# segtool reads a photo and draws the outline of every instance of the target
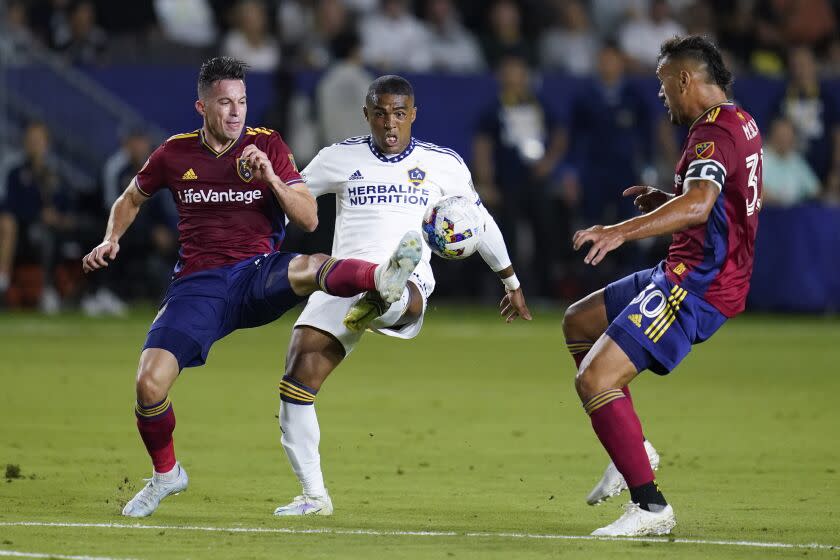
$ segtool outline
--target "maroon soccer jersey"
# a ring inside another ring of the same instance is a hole
[[[752,271],[755,241],[761,204],[762,178],[762,141],[755,120],[747,113],[730,102],[708,108],[691,126],[675,176],[675,193],[681,194],[685,183],[693,179],[705,179],[714,183],[721,189],[707,222],[673,234],[666,263],[666,273],[669,279],[688,291],[703,298],[729,318],[744,310]]]
[[[166,187],[171,191],[178,210],[180,250],[174,276],[180,277],[194,272],[229,265],[253,256],[271,252],[279,248],[285,233],[285,215],[268,184],[256,180],[240,156],[247,145],[254,144],[269,156],[276,175],[288,185],[302,182],[290,151],[277,132],[268,129],[247,127],[240,138],[223,152],[217,152],[206,143],[201,130],[173,136],[156,149],[136,177],[137,187],[147,197]]]

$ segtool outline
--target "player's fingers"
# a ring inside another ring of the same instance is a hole
[[[574,250],[578,250],[585,244],[590,241],[595,242],[595,237],[593,232],[585,231],[581,231],[576,237],[574,244]]]
[[[509,300],[508,300],[502,308],[500,312],[503,315],[507,316],[512,308],[512,306]]]
[[[119,245],[113,244],[112,244],[107,251],[107,254],[110,260],[114,260],[116,257],[119,251]]]
[[[519,308],[518,310],[519,316],[528,321],[532,320],[532,316],[528,307],[523,303]]]
[[[623,191],[622,196],[629,196],[636,195],[646,192],[646,186],[631,186]]]
[[[597,264],[593,262],[599,253],[601,249],[601,243],[594,243],[584,259],[585,264]]]

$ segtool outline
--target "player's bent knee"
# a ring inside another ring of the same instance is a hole
[[[141,369],[138,373],[136,384],[137,397],[139,402],[144,406],[149,406],[157,403],[165,399],[169,388],[168,384],[164,383],[155,375],[154,371],[147,369]]]
[[[580,370],[575,377],[575,387],[579,396],[584,403],[594,396],[607,390],[617,388],[615,380],[612,376],[606,375],[596,368],[591,367],[591,364],[583,364]]]
[[[148,348],[142,353],[136,379],[136,389],[138,401],[145,406],[156,404],[165,398],[178,375],[180,370],[177,360],[173,354],[165,350],[154,348]]]
[[[318,286],[316,278],[319,269],[330,257],[325,254],[319,253],[311,255],[298,255],[289,262],[288,271],[288,278],[293,291],[297,294],[303,296],[308,295],[317,290]]]
[[[573,337],[579,328],[578,321],[580,314],[580,302],[578,301],[568,307],[564,314],[562,322],[562,327],[564,334],[567,338]]]

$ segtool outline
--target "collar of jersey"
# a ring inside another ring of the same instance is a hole
[[[731,101],[727,101],[725,102],[719,103],[711,106],[704,110],[693,122],[689,128],[689,130],[701,120],[705,116],[716,107],[727,106],[731,106],[735,103]]]
[[[382,161],[388,163],[395,163],[403,160],[411,154],[415,147],[415,140],[413,136],[404,151],[396,155],[388,155],[384,153],[376,146],[372,136],[368,137],[368,145],[373,155]]]
[[[221,151],[217,151],[213,148],[205,141],[205,137],[203,129],[199,129],[199,143],[211,153],[214,157],[218,158],[225,154],[230,152],[234,146],[236,146],[240,141],[245,131],[243,127],[243,132],[240,137],[233,141],[225,148]]]

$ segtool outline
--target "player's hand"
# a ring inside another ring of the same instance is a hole
[[[109,260],[112,261],[116,258],[120,248],[118,242],[114,241],[103,241],[82,259],[83,271],[86,273],[109,266]]]
[[[593,243],[584,260],[585,263],[595,265],[599,264],[608,253],[621,246],[625,240],[623,233],[615,226],[608,226],[596,225],[584,230],[580,230],[575,233],[573,237],[573,246],[576,251],[589,242]]]
[[[241,157],[247,164],[253,172],[255,178],[263,182],[269,183],[277,178],[271,162],[266,153],[262,151],[254,145],[250,144],[244,148]]]
[[[635,196],[634,205],[643,213],[647,213],[657,208],[669,200],[671,196],[663,191],[649,186],[632,186],[623,191],[623,196]]]
[[[500,303],[500,313],[505,319],[507,323],[512,323],[518,316],[528,321],[532,320],[531,314],[526,304],[522,288],[506,292]]]

